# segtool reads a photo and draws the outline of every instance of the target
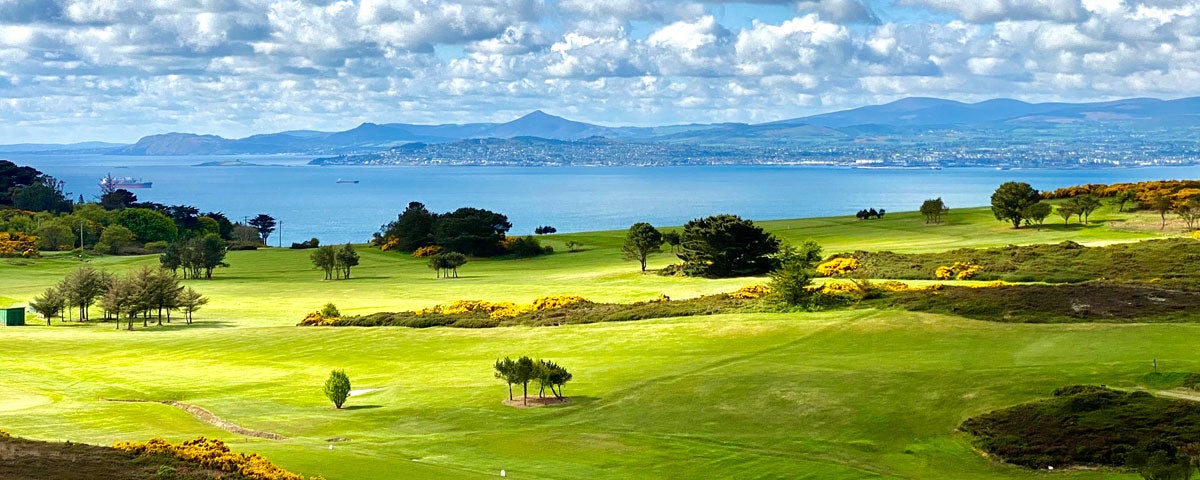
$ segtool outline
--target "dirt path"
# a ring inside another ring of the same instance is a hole
[[[1196,402],[1200,402],[1200,393],[1192,393],[1173,390],[1154,390],[1153,393],[1157,395]]]
[[[163,401],[128,399],[100,399],[104,401],[115,402],[138,403],[158,403],[178,408],[190,414],[200,420],[223,430],[233,433],[260,438],[276,440],[282,440],[287,438],[284,436],[274,433],[248,429],[227,421],[219,417],[205,409],[198,406],[182,402],[174,401]]]

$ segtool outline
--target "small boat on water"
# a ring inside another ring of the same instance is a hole
[[[107,175],[100,180],[99,185],[103,189],[130,189],[151,188],[153,182],[143,181],[139,178],[130,177],[126,176],[122,177],[115,177]]]
[[[360,180],[348,180],[338,179],[335,183],[342,184],[358,184]]]

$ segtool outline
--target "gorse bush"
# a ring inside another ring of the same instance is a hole
[[[853,257],[839,257],[831,259],[817,266],[816,271],[823,276],[830,277],[844,275],[852,272],[858,269],[860,265],[859,261]]]
[[[249,454],[233,453],[221,440],[198,437],[179,444],[172,444],[161,438],[152,439],[147,442],[119,442],[114,445],[116,449],[137,455],[169,455],[187,461],[197,463],[203,467],[240,475],[251,480],[319,480],[319,477],[309,478],[288,471],[271,463],[263,457],[253,453]]]
[[[418,248],[414,250],[411,256],[415,258],[423,258],[432,257],[442,252],[442,247],[435,245],[431,245]],[[387,243],[382,246],[382,250],[389,250]]]
[[[968,280],[974,278],[984,267],[970,262],[957,262],[950,266],[940,266],[935,269],[934,278],[940,280],[947,280],[951,279],[962,280]]]
[[[16,257],[31,258],[39,256],[38,245],[38,237],[19,232],[12,233],[8,232],[0,232],[0,257]]]
[[[743,287],[729,294],[730,298],[741,299],[756,299],[764,297],[771,293],[771,289],[769,286],[761,284],[756,284]]]

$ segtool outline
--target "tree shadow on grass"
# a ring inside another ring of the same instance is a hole
[[[359,410],[374,409],[381,408],[383,405],[344,405],[341,410]]]

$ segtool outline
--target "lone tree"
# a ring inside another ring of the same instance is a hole
[[[324,392],[327,398],[334,404],[337,409],[341,409],[343,405],[348,397],[351,390],[351,384],[349,378],[343,370],[337,369],[332,370],[324,386]]]
[[[780,241],[750,221],[734,215],[725,214],[690,221],[685,225],[681,238],[681,252],[678,256],[684,261],[684,271],[690,275],[714,278],[759,275],[769,272],[776,264],[772,256],[779,251]]]
[[[925,200],[920,207],[919,211],[925,218],[927,224],[932,223],[941,223],[942,219],[942,215],[949,211],[942,200],[939,196],[938,198]]]
[[[248,221],[248,225],[256,229],[259,233],[264,243],[265,244],[270,234],[275,231],[277,223],[276,219],[269,215],[265,214],[259,214]]]
[[[497,360],[494,365],[495,373],[495,378],[505,381],[508,387],[509,397],[510,402],[513,399],[512,388],[513,383],[518,383],[516,371],[516,362],[506,356],[503,360]]]
[[[1019,182],[1007,182],[998,187],[991,197],[992,212],[997,220],[1011,221],[1013,228],[1020,228],[1027,208],[1041,201],[1040,193],[1027,183]]]
[[[645,222],[634,223],[629,229],[622,247],[623,257],[628,260],[635,260],[640,262],[642,272],[646,272],[648,256],[662,251],[661,246],[664,241],[662,233],[650,224]]]

